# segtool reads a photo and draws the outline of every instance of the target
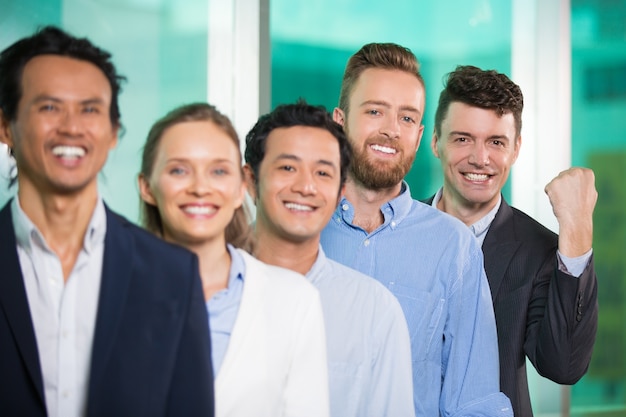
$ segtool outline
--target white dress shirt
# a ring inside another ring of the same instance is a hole
[[[11,209],[13,225],[16,233],[17,249],[36,338],[44,387],[47,412],[49,417],[68,417],[85,415],[91,362],[91,356],[101,279],[106,228],[106,213],[102,199],[98,198],[92,217],[84,237],[83,246],[69,277],[65,282],[60,258],[50,249],[40,232],[21,209],[17,198],[13,198]]]

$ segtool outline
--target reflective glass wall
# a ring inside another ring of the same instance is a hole
[[[408,179],[414,199],[428,198],[442,183],[440,171],[430,149],[434,113],[444,75],[460,64],[491,68],[510,74],[511,60],[511,28],[512,8],[511,1],[476,0],[472,1],[444,0],[439,1],[415,0],[396,0],[389,2],[370,0],[320,0],[305,3],[286,0],[271,0],[270,5],[270,32],[272,56],[272,106],[304,98],[310,103],[324,105],[330,112],[336,106],[344,68],[348,58],[364,44],[371,42],[394,42],[410,48],[420,60],[427,91],[426,109],[423,121],[425,130],[417,157]]]
[[[588,373],[572,390],[572,416],[626,416],[626,186],[624,182],[626,173],[626,0],[609,1],[571,0],[572,38],[572,163],[594,168],[599,196],[594,218],[594,252],[599,284],[599,328],[592,362]]]
[[[106,167],[100,177],[100,192],[111,207],[135,222],[138,218],[138,193],[135,180],[139,167],[141,147],[152,123],[170,109],[186,102],[207,100],[207,28],[208,0],[100,0],[96,1],[74,0],[0,0],[0,49],[4,49],[20,37],[30,34],[39,26],[50,24],[59,26],[75,35],[88,37],[97,45],[111,52],[118,71],[127,77],[120,98],[120,105],[124,130],[117,147],[110,155]],[[8,191],[5,183],[9,162],[4,152],[0,148],[0,205],[15,191]]]

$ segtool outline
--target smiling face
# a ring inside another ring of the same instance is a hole
[[[178,123],[166,129],[161,137],[150,178],[139,177],[139,185],[142,198],[146,203],[157,206],[163,225],[163,237],[167,240],[189,247],[212,241],[224,242],[224,230],[233,217],[235,210],[242,205],[245,193],[245,185],[242,180],[239,151],[232,138],[211,121],[194,121]]]
[[[451,102],[447,114],[441,125],[441,137],[434,135],[431,143],[434,154],[440,159],[444,174],[444,204],[471,210],[481,217],[492,209],[497,202],[502,188],[507,180],[511,167],[517,158],[522,138],[517,137],[513,115],[509,112],[499,117],[495,111],[472,106],[459,102]]]
[[[117,126],[112,125],[109,113],[111,101],[111,87],[105,75],[94,65],[86,61],[55,55],[41,55],[33,58],[25,65],[22,76],[22,95],[19,102],[15,120],[9,123],[3,116],[0,137],[13,151],[19,172],[18,180],[20,189],[35,188],[39,193],[56,194],[76,194],[86,189],[97,190],[97,175],[105,163],[109,152],[117,143]]]
[[[249,166],[245,167],[248,189],[255,199],[257,210],[256,224],[257,234],[267,233],[293,243],[315,240],[319,241],[319,235],[330,219],[339,201],[340,185],[340,157],[338,140],[326,129],[304,126],[294,126],[286,128],[278,128],[271,131],[266,141],[266,152],[259,168],[258,178],[255,178]]]
[[[410,169],[415,157],[423,131],[421,123],[424,109],[424,87],[415,75],[403,71],[374,68],[369,68],[362,73],[355,84],[349,99],[349,111],[346,115],[341,109],[335,109],[334,120],[343,125],[354,152],[351,173],[353,179],[367,188],[376,190],[398,186]]]

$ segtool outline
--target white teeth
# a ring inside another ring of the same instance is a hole
[[[481,174],[469,173],[465,173],[464,176],[470,180],[473,181],[484,181],[488,179],[490,177],[486,174]]]
[[[182,209],[186,212],[195,215],[207,215],[212,213],[216,211],[217,210],[213,207],[209,206],[187,206]]]
[[[392,148],[380,145],[374,144],[375,145],[371,145],[371,147],[373,150],[388,154],[395,154],[396,152],[396,150]]]
[[[66,158],[79,158],[85,156],[85,151],[83,148],[74,146],[55,146],[52,150],[53,155],[58,156]]]
[[[312,211],[313,209],[312,207],[295,203],[285,203],[285,207],[291,210],[304,211]]]

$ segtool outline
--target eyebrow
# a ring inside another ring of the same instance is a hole
[[[379,100],[365,100],[367,101],[362,102],[359,107],[363,107],[369,105],[375,105],[387,108],[391,108],[391,104],[385,101]],[[408,105],[404,105],[400,106],[400,111],[406,111],[415,113],[419,115],[421,115],[421,114],[420,110],[412,106]]]
[[[283,153],[284,154],[279,154],[274,160],[274,161],[278,161],[284,159],[291,160],[297,162],[301,162],[302,160],[303,159],[297,156],[296,155]],[[331,167],[336,169],[336,165],[331,161],[323,159],[320,159],[315,162],[318,164],[326,165]]]
[[[448,136],[450,137],[455,136],[464,136],[472,138],[476,138],[476,136],[468,132],[460,131],[451,131]],[[487,138],[488,139],[503,139],[510,140],[510,138],[506,135],[492,135]]]
[[[36,104],[42,102],[50,101],[62,104],[63,100],[57,97],[46,94],[42,94],[35,97],[32,103]],[[105,102],[101,98],[96,97],[90,98],[78,102],[82,105],[91,104],[100,104],[105,105]]]

